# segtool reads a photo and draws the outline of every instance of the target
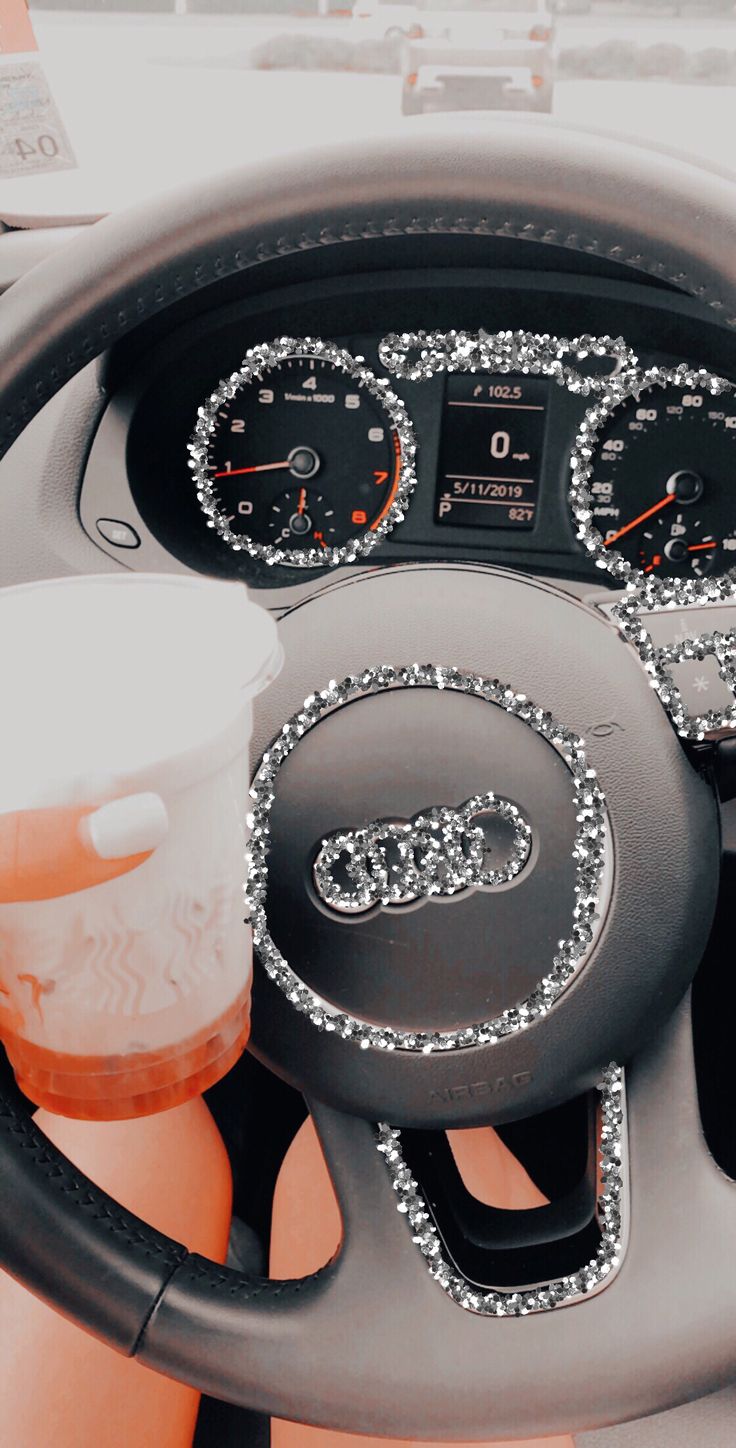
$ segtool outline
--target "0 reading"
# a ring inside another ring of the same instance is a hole
[[[536,516],[549,384],[544,378],[508,375],[484,376],[473,373],[447,376],[435,517],[440,525],[480,528],[533,528]]]

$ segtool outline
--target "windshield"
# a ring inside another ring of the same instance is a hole
[[[423,0],[417,8],[426,12],[444,12],[450,15],[502,12],[506,14],[533,12],[540,8],[539,0]]]
[[[375,0],[126,0],[33,0],[0,0],[0,216],[12,223],[32,225],[96,216],[252,158],[264,160],[336,141],[375,140],[398,130],[486,125],[538,117],[596,129],[686,153],[700,163],[734,170],[732,138],[736,119],[736,11],[733,0],[423,0],[415,4]]]
[[[416,8],[428,12],[445,12],[449,14],[502,12],[508,14],[516,12],[523,14],[537,10],[540,6],[539,0],[423,0]]]

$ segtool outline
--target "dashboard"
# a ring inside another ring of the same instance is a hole
[[[414,328],[518,329],[572,336],[586,332],[624,337],[643,367],[673,368],[684,362],[723,376],[734,372],[733,337],[695,301],[662,286],[603,277],[502,269],[431,268],[312,280],[229,303],[185,321],[137,352],[119,351],[105,380],[108,397],[87,457],[79,500],[81,525],[98,547],[131,569],[173,567],[244,579],[256,589],[305,585],[357,557],[349,540],[373,534],[372,566],[419,559],[476,561],[605,586],[612,584],[581,543],[569,500],[571,455],[590,399],[533,374],[440,371],[419,381],[387,375],[381,343],[388,333]],[[646,388],[615,407],[599,427],[589,486],[594,526],[639,573],[698,579],[725,572],[736,560],[736,399],[730,391],[714,397],[707,385],[675,384]],[[620,371],[620,358],[590,357],[586,370],[602,378]],[[208,469],[222,531],[203,505],[202,469]],[[255,349],[259,366],[241,370],[248,349]]]

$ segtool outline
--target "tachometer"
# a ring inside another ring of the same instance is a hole
[[[703,384],[694,386],[671,381],[674,374],[667,373],[612,408],[597,437],[588,480],[593,522],[600,535],[599,557],[623,558],[638,574],[697,578],[724,573],[736,565],[736,397],[730,385],[714,378],[719,391],[713,391],[708,374],[698,374]]]
[[[330,566],[366,555],[400,519],[415,483],[413,430],[404,406],[387,381],[375,377],[362,360],[331,343],[308,339],[282,338],[249,350],[238,372],[220,383],[201,409],[189,449],[199,500],[208,524],[236,551],[242,550],[267,562],[308,568]]]

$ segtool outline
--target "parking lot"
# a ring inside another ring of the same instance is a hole
[[[276,28],[294,30],[296,23],[283,17],[266,22],[232,17],[86,15],[33,12],[40,56],[76,153],[78,170],[3,183],[3,214],[19,218],[96,214],[254,156],[266,159],[305,144],[382,135],[401,126],[443,125],[443,118],[401,118],[399,76],[252,70],[251,55]],[[557,79],[553,115],[560,120],[672,146],[721,166],[732,167],[736,88],[732,86],[621,79]],[[657,41],[736,50],[736,20],[701,17],[614,17],[600,15],[558,18],[557,49],[633,35],[640,45]],[[301,22],[305,36],[319,22]],[[357,21],[322,23],[354,27]]]

